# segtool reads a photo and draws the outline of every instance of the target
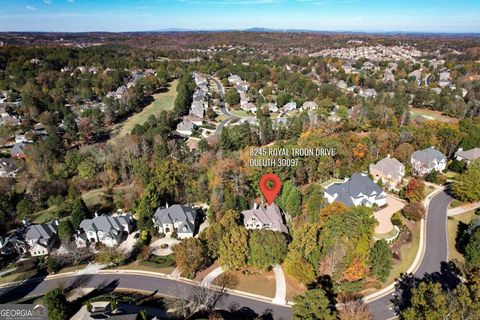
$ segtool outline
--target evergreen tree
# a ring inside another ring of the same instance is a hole
[[[389,275],[392,268],[392,254],[390,250],[386,241],[382,239],[376,242],[372,248],[370,254],[370,259],[369,261],[371,269],[371,273],[378,279],[383,282],[384,282]]]

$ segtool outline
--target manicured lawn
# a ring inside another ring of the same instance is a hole
[[[39,224],[50,222],[57,217],[54,215],[55,207],[53,206],[49,208],[45,210],[35,213],[32,223]]]
[[[286,299],[288,302],[292,302],[295,296],[303,294],[306,290],[306,288],[295,280],[286,274],[285,273],[286,285],[287,283]]]
[[[72,272],[84,269],[87,265],[88,264],[78,264],[80,265],[71,266],[63,268],[56,272],[56,274],[66,273],[68,272]]]
[[[138,260],[134,262],[127,265],[121,266],[116,269],[137,270],[146,271],[159,273],[166,274],[171,274],[175,268],[175,267],[170,266],[166,266],[147,261],[142,260]]]
[[[0,284],[3,284],[16,281],[21,281],[26,280],[33,277],[37,274],[37,270],[29,270],[31,271],[21,272],[18,273],[18,272],[8,275],[4,277],[0,277]]]
[[[445,177],[448,179],[455,179],[459,174],[456,172],[450,171],[448,171],[444,173]]]
[[[432,120],[436,120],[444,122],[458,122],[458,119],[457,119],[444,115],[440,112],[427,109],[413,108],[412,108],[410,112],[412,121],[413,120],[420,116],[424,116]]]
[[[273,298],[275,295],[276,286],[275,277],[273,271],[267,272],[263,272],[259,274],[256,274],[258,271],[252,269],[251,271],[256,273],[250,275],[246,275],[239,271],[232,273],[238,278],[238,284],[235,289],[237,290],[259,295]]]
[[[387,286],[400,276],[400,274],[406,272],[413,262],[417,254],[419,248],[420,236],[420,221],[415,224],[409,224],[412,232],[412,241],[400,247],[400,255],[401,259],[398,263],[394,264],[390,275],[387,279],[383,284],[382,287],[386,287]],[[402,220],[406,221],[405,220],[402,216]]]
[[[460,222],[467,224],[476,216],[473,210],[468,212],[448,218],[447,221],[448,245],[448,259],[451,260],[456,259],[463,264],[464,258],[462,254],[458,252],[455,246],[456,244],[457,229]]]
[[[247,117],[251,115],[252,114],[250,114],[243,110],[237,110],[229,109],[229,112],[237,116],[242,117]]]
[[[430,186],[426,186],[424,192],[424,196],[425,198],[430,194],[436,190],[434,187]]]
[[[177,95],[176,88],[178,83],[178,79],[176,79],[170,83],[170,86],[167,91],[153,95],[154,101],[143,109],[142,111],[128,118],[122,125],[122,127],[118,135],[111,140],[113,140],[117,137],[121,137],[131,132],[136,124],[142,124],[152,115],[159,116],[162,110],[172,110],[174,105],[174,101]]]
[[[98,204],[102,203],[104,193],[106,189],[104,188],[98,188],[100,189],[96,189],[90,190],[82,194],[82,198],[87,206],[87,207],[91,208]],[[116,186],[118,187],[114,187],[113,192],[116,193],[121,193],[122,191],[126,191],[131,187],[129,186]]]
[[[456,199],[454,199],[450,204],[449,208],[456,208],[462,206],[464,203],[465,205],[465,203]]]

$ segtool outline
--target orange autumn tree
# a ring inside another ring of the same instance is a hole
[[[368,270],[364,260],[359,257],[354,257],[351,263],[345,270],[344,275],[344,279],[351,282],[360,280],[361,279],[365,276]]]

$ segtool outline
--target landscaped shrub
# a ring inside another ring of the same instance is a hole
[[[422,203],[416,202],[412,202],[410,203],[409,203],[403,208],[402,213],[407,220],[418,221],[425,217],[425,208]]]

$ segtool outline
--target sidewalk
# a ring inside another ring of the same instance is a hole
[[[468,203],[456,208],[452,208],[447,210],[447,216],[451,217],[452,216],[459,215],[469,211],[474,210],[478,208],[480,208],[480,200],[479,202],[469,203]]]

